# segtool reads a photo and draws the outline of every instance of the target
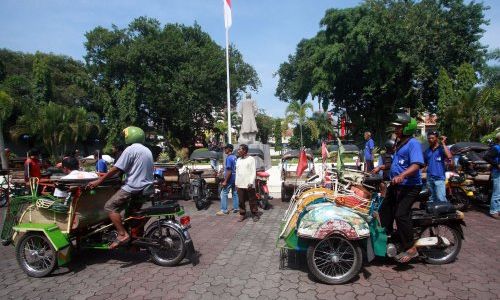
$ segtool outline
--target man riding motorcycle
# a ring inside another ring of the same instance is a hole
[[[422,181],[420,171],[424,164],[422,149],[420,143],[413,136],[417,128],[417,124],[416,120],[405,114],[397,113],[395,121],[391,124],[395,127],[394,132],[397,138],[393,159],[391,164],[390,173],[391,184],[387,192],[386,198],[380,210],[381,223],[388,234],[392,233],[394,220],[396,220],[397,232],[404,250],[395,258],[402,263],[406,263],[419,255],[414,244],[414,235],[411,216],[411,208],[422,188]]]
[[[108,213],[109,217],[116,229],[118,233],[116,240],[109,246],[112,249],[127,243],[131,239],[123,226],[120,211],[124,209],[131,199],[133,194],[141,193],[153,184],[153,157],[151,151],[143,145],[145,141],[145,136],[144,132],[141,128],[130,126],[123,130],[126,145],[129,145],[123,152],[113,167],[102,177],[89,183],[88,187],[92,189],[98,186],[107,179],[119,173],[126,173],[126,178],[124,184],[106,203],[104,208]]]

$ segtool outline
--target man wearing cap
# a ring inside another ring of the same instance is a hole
[[[445,164],[445,159],[451,159],[452,155],[446,144],[446,137],[442,136],[440,137],[438,132],[432,131],[427,133],[427,139],[430,147],[424,151],[424,160],[426,165],[427,175],[427,185],[431,194],[429,201],[434,203],[447,201],[446,197],[445,176],[446,169]]]
[[[220,196],[221,202],[221,210],[215,214],[219,216],[227,215],[229,212],[227,208],[228,195],[230,190],[232,191],[233,207],[233,213],[238,213],[238,196],[237,191],[235,185],[236,167],[236,163],[237,157],[232,153],[234,148],[232,144],[227,144],[224,148],[224,152],[227,156],[225,161],[224,178],[222,183],[222,187]]]
[[[500,132],[495,135],[495,143],[490,149],[484,157],[484,160],[490,164],[492,169],[491,173],[491,177],[493,184],[493,188],[492,193],[489,213],[491,217],[498,219],[500,216]]]
[[[403,251],[395,257],[400,263],[406,263],[419,255],[414,244],[414,232],[411,215],[411,208],[422,188],[422,182],[420,170],[424,164],[423,154],[420,143],[413,136],[417,129],[417,123],[415,119],[405,114],[396,114],[396,121],[391,124],[394,125],[394,132],[397,138],[393,159],[391,164],[390,173],[391,184],[389,188],[385,199],[379,211],[382,225],[390,235],[392,233],[394,220],[396,221],[397,229],[397,234],[401,242]]]

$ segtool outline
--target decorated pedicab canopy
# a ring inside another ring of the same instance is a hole
[[[208,150],[207,148],[200,148],[202,149],[198,149],[194,150],[190,156],[190,160],[200,161],[207,160],[215,159],[216,160],[221,160],[222,158],[223,153],[221,152]]]
[[[291,151],[287,151],[282,157],[282,161],[287,160],[294,159],[298,159],[300,156],[300,150],[289,150]],[[314,158],[313,152],[309,149],[306,149],[306,155],[307,159],[312,161]]]

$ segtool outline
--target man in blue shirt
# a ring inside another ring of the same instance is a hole
[[[108,171],[106,162],[103,158],[102,160],[102,155],[101,151],[97,150],[94,153],[94,159],[96,159],[96,172],[99,173],[108,173],[106,172]]]
[[[391,164],[390,173],[391,184],[387,192],[386,197],[379,212],[381,220],[381,225],[385,228],[387,233],[391,234],[393,229],[394,218],[397,226],[397,234],[401,242],[403,250],[396,258],[400,263],[406,263],[419,255],[414,244],[414,237],[413,226],[411,216],[411,208],[422,188],[422,182],[420,170],[424,163],[423,155],[421,145],[413,136],[417,128],[416,120],[405,114],[396,114],[396,121],[391,124],[395,126],[394,132],[397,138],[394,156]]]
[[[235,187],[236,163],[236,155],[232,154],[234,149],[232,144],[228,144],[224,147],[224,151],[227,156],[225,162],[224,179],[222,183],[222,188],[220,196],[221,202],[221,210],[215,214],[219,216],[227,215],[229,212],[227,208],[228,195],[230,190],[232,191],[233,207],[233,213],[239,212],[239,204],[237,191]]]
[[[427,139],[430,147],[424,151],[424,160],[426,165],[427,175],[427,185],[431,194],[429,202],[443,202],[447,201],[446,196],[446,191],[445,182],[446,178],[445,174],[446,170],[445,163],[445,159],[451,159],[452,155],[446,144],[446,137],[442,136],[440,137],[438,132],[432,131],[427,134]],[[441,141],[441,146],[439,142],[439,141]]]
[[[373,152],[375,145],[370,132],[365,132],[364,134],[364,138],[366,141],[364,151],[365,171],[366,172],[371,172],[374,168],[374,157]]]
[[[498,219],[500,216],[500,132],[495,136],[496,144],[492,146],[485,156],[484,155],[484,160],[490,164],[492,169],[491,174],[491,178],[493,183],[493,187],[489,213],[491,217]]]

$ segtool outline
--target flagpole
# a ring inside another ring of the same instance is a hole
[[[231,114],[230,93],[230,83],[229,62],[229,28],[226,28],[226,65],[227,85],[227,118],[228,130],[227,135],[228,133],[228,137],[227,139],[229,144],[231,144]]]

